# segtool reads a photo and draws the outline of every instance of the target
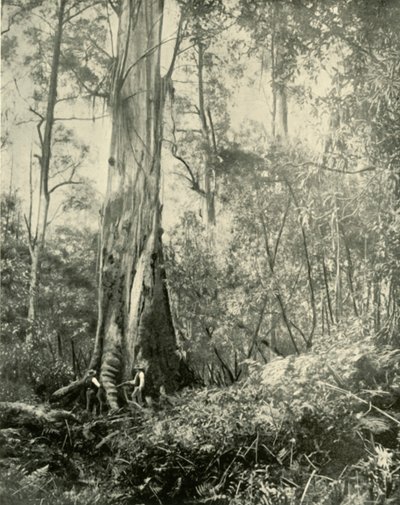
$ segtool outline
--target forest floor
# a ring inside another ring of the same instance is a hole
[[[95,417],[76,407],[73,413],[51,409],[49,405],[0,404],[0,502],[5,505],[168,504],[206,503],[248,505],[300,505],[391,504],[400,503],[400,461],[399,438],[400,416],[400,389],[398,385],[399,351],[387,348],[372,355],[371,348],[358,355],[348,347],[336,355],[330,350],[331,362],[324,362],[318,352],[278,359],[263,367],[255,366],[249,370],[247,379],[226,388],[186,389],[147,408],[132,408]],[[33,408],[39,415],[30,416]],[[17,405],[9,416],[11,405]]]

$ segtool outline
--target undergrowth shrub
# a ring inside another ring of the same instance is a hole
[[[371,340],[342,344],[303,355],[277,359],[264,366],[251,362],[246,363],[250,371],[246,380],[224,389],[189,390],[167,398],[157,411],[135,414],[135,424],[126,426],[123,435],[111,439],[112,452],[118,454],[118,474],[116,478],[120,485],[126,485],[141,498],[171,500],[177,497],[196,497],[200,502],[261,504],[296,504],[305,492],[302,503],[340,504],[351,495],[360,502],[365,495],[378,503],[381,495],[389,498],[397,492],[398,482],[395,473],[399,460],[397,433],[400,422],[397,418],[395,386],[398,376],[400,352],[388,348],[378,349]],[[385,439],[391,451],[385,468],[378,454],[381,446],[383,453],[390,450],[378,444]]]
[[[0,401],[30,401],[36,397],[46,400],[53,391],[71,381],[73,376],[73,372],[71,366],[62,359],[55,356],[50,352],[45,340],[42,335],[33,334],[33,340],[16,342],[10,347],[3,345],[0,346],[0,352],[2,385],[0,388]]]
[[[187,389],[175,395],[163,396],[153,408],[133,408],[129,411],[94,419],[64,430],[52,452],[52,464],[47,476],[57,478],[69,472],[72,482],[85,481],[82,489],[55,483],[63,491],[54,491],[60,503],[68,504],[71,497],[78,504],[84,504],[89,488],[105,499],[104,503],[123,505],[139,503],[211,503],[231,505],[302,505],[314,503],[321,505],[372,505],[396,503],[399,498],[399,480],[400,456],[398,435],[400,420],[398,400],[399,351],[388,348],[377,348],[371,340],[344,345],[341,341],[327,349],[321,348],[307,354],[276,359],[264,366],[250,360],[242,364],[248,368],[247,378],[227,388]],[[37,446],[40,453],[23,466],[28,475],[46,465],[45,453]],[[40,495],[46,504],[47,495]],[[55,438],[45,435],[41,440]],[[74,462],[69,470],[67,461]]]
[[[49,469],[49,465],[45,465],[29,473],[24,467],[16,466],[4,471],[0,472],[0,502],[6,505],[106,505],[110,503],[110,496],[101,489],[100,482],[94,480],[86,483],[88,485],[84,486],[78,484],[68,485],[65,481],[53,475]]]

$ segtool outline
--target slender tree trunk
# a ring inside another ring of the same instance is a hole
[[[374,324],[374,328],[375,334],[379,332],[381,328],[381,282],[380,277],[376,276],[373,282],[373,304]]]
[[[326,295],[326,299],[329,312],[329,316],[332,323],[334,323],[334,319],[332,305],[330,294],[330,288],[329,283],[328,272],[326,267],[325,258],[324,254],[323,253],[322,260],[323,276],[324,280],[324,284]]]
[[[271,120],[272,138],[275,139],[276,135],[276,115],[277,107],[276,84],[276,77],[275,44],[275,37],[276,33],[275,24],[275,6],[274,4],[273,17],[273,23],[271,37],[271,81],[272,103],[272,116]]]
[[[50,203],[48,194],[43,192],[41,187],[39,199],[40,198],[38,219],[36,239],[31,249],[31,265],[29,291],[28,314],[28,319],[30,323],[35,323],[37,312],[37,304],[39,283],[40,263],[45,244],[45,239],[47,226],[49,203]],[[30,337],[33,335],[30,332]]]
[[[274,291],[274,295],[279,305],[282,317],[288,332],[291,341],[294,349],[297,354],[300,354],[298,346],[294,335],[292,331],[290,321],[287,314],[287,311],[278,286],[275,286]],[[259,214],[262,227],[265,249],[269,267],[272,278],[274,275],[274,269],[275,265],[274,262],[275,258],[273,257],[269,243],[268,236],[268,232],[267,228],[263,214],[261,209]]]
[[[70,339],[71,353],[71,358],[73,373],[75,380],[80,374],[79,366],[76,355],[74,342],[73,338]]]
[[[354,277],[354,270],[353,265],[350,248],[345,233],[343,226],[339,226],[342,233],[343,241],[345,248],[346,255],[347,261],[347,271],[348,283],[353,305],[354,315],[359,318],[359,313],[357,305],[356,292],[355,294],[353,275]]]
[[[288,109],[286,85],[284,81],[283,72],[283,56],[279,38],[279,32],[281,29],[281,14],[279,2],[273,5],[272,20],[271,47],[271,81],[272,103],[272,137],[279,141],[285,141],[288,136]]]
[[[288,114],[287,95],[286,88],[284,84],[277,84],[276,87],[276,96],[277,108],[276,135],[283,140],[288,138]]]
[[[330,327],[330,321],[328,315],[328,310],[329,309],[325,308],[326,316],[326,322],[328,334],[329,335],[331,334]]]
[[[215,180],[214,159],[216,154],[215,151],[215,140],[212,139],[213,131],[209,131],[213,126],[208,124],[206,110],[204,100],[204,80],[203,76],[204,66],[204,57],[205,49],[203,44],[199,43],[198,46],[198,91],[199,95],[198,102],[199,113],[200,117],[202,134],[205,145],[204,168],[204,182],[206,226],[210,229],[216,224],[215,205]]]
[[[139,364],[145,368],[147,394],[156,393],[162,385],[167,392],[177,388],[179,376],[179,362],[165,279],[160,221],[162,208],[159,201],[163,98],[160,71],[160,53],[163,4],[162,0],[123,0],[119,21],[117,66],[113,90],[113,122],[108,181],[102,229],[101,278],[99,298],[99,315],[95,347],[90,367],[98,369],[111,408],[118,407],[118,382],[132,378],[134,365]]]
[[[314,284],[312,273],[312,268],[306,231],[300,219],[300,230],[301,230],[303,246],[307,269],[307,278],[310,296],[310,303],[312,314],[312,318],[311,327],[306,342],[307,348],[311,348],[313,341],[314,334],[317,323],[317,311],[315,295]],[[286,178],[286,183],[289,190],[291,196],[297,208],[300,208],[297,200],[296,195],[291,185]]]
[[[58,14],[58,19],[54,42],[48,97],[45,121],[45,128],[43,137],[40,137],[41,146],[40,169],[39,206],[35,237],[31,239],[30,249],[31,257],[31,265],[28,308],[28,320],[32,323],[36,320],[40,267],[40,263],[45,243],[50,196],[48,184],[51,154],[52,135],[54,120],[54,111],[56,103],[59,66],[63,29],[65,7],[68,0],[60,0]],[[31,339],[32,333],[30,332],[26,339]]]
[[[16,241],[19,242],[20,224],[20,211],[18,211],[17,216],[16,222],[15,235]]]
[[[335,260],[336,264],[335,281],[335,310],[336,308],[335,318],[337,323],[340,323],[342,316],[343,311],[342,302],[342,283],[341,260],[341,246],[339,226],[339,220],[337,204],[335,204],[334,224],[334,228],[333,232],[334,234],[335,248]]]
[[[364,318],[368,316],[369,300],[370,292],[370,283],[368,277],[368,261],[367,263],[368,257],[368,237],[366,236],[364,237],[363,266],[363,285],[362,308],[362,314]]]
[[[13,200],[16,200],[16,194],[13,188],[13,178],[14,160],[13,155],[11,159],[10,170],[10,180],[8,194],[8,201],[6,209],[5,222],[4,235],[7,236],[9,229],[9,223],[15,221],[15,213],[16,207],[13,209],[11,205]],[[14,218],[13,220],[11,214],[14,214]],[[10,227],[12,229],[12,223]],[[3,214],[4,217],[4,211]]]

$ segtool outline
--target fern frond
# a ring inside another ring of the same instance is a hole
[[[391,428],[390,422],[379,417],[369,415],[360,419],[359,424],[361,428],[369,431],[374,434],[379,434],[390,430]]]

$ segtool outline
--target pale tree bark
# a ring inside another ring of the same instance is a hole
[[[335,251],[335,308],[336,309],[335,318],[337,323],[341,322],[343,311],[342,281],[341,254],[341,240],[339,228],[339,222],[338,207],[335,199],[335,204],[334,215],[332,223],[333,228],[332,232],[333,236]]]
[[[277,114],[275,132],[276,130],[276,137],[282,140],[287,139],[288,135],[288,116],[287,93],[285,84],[280,83],[275,85],[276,101]]]
[[[272,19],[271,44],[270,50],[271,54],[271,81],[272,103],[272,118],[271,122],[272,136],[274,139],[282,141],[286,140],[288,136],[288,105],[286,85],[283,76],[283,51],[280,43],[279,30],[281,30],[282,20],[282,12],[279,4],[273,5]]]
[[[271,35],[271,81],[272,103],[272,113],[271,122],[272,136],[274,140],[276,136],[276,124],[277,102],[277,97],[275,84],[276,80],[276,72],[275,49],[276,38],[275,19],[275,9],[273,12],[273,21]]]
[[[35,235],[32,237],[32,222],[29,218],[28,227],[30,247],[31,263],[28,308],[28,319],[32,324],[36,318],[39,281],[40,267],[40,262],[45,245],[49,206],[50,202],[49,179],[49,174],[51,158],[51,149],[54,120],[54,113],[57,97],[57,89],[60,57],[65,11],[67,0],[60,0],[57,19],[57,24],[54,41],[47,105],[46,112],[46,116],[41,118],[37,128],[38,129],[41,151],[39,158],[40,168],[39,204]],[[44,133],[42,136],[41,127],[44,121],[45,123]],[[27,340],[31,340],[32,334],[31,332],[27,335]]]
[[[117,66],[112,93],[113,121],[107,192],[103,212],[99,297],[99,316],[95,346],[90,367],[99,370],[101,382],[105,390],[109,406],[116,409],[119,405],[118,383],[132,378],[134,366],[139,364],[145,368],[147,394],[157,393],[162,385],[168,393],[178,387],[180,364],[170,310],[163,261],[161,218],[161,206],[159,201],[161,144],[162,139],[163,84],[160,74],[160,55],[163,0],[123,0],[120,9],[117,55]]]
[[[205,148],[204,151],[204,161],[203,178],[205,215],[207,228],[211,232],[216,223],[215,203],[216,177],[215,170],[216,144],[210,109],[206,111],[204,85],[204,59],[205,49],[204,44],[198,43],[197,47],[198,51],[198,111],[200,118],[202,135]]]

